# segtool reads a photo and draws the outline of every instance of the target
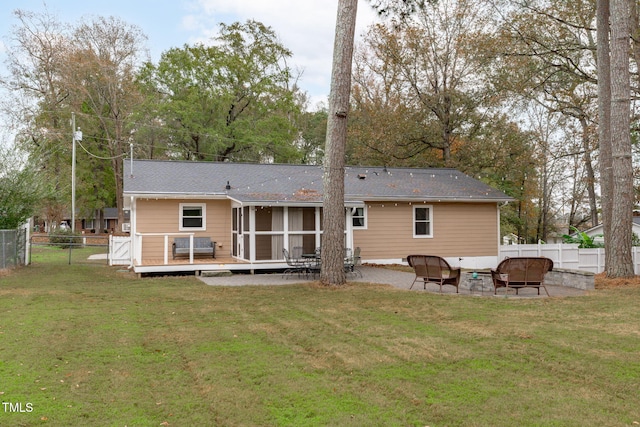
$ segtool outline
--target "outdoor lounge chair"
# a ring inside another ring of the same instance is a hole
[[[429,255],[410,255],[406,258],[408,263],[414,270],[416,276],[410,288],[411,290],[416,281],[422,281],[426,290],[426,283],[429,282],[439,284],[441,293],[443,285],[451,285],[456,287],[456,293],[459,293],[460,272],[460,268],[452,268],[445,259],[439,256]]]
[[[519,288],[532,287],[536,288],[540,296],[540,287],[544,288],[545,292],[550,296],[544,284],[545,274],[553,269],[553,260],[543,257],[514,257],[512,258],[507,258],[500,262],[496,269],[491,269],[491,274],[494,286],[494,295],[497,291],[498,287],[505,287],[507,293],[509,288],[515,288],[517,296]]]

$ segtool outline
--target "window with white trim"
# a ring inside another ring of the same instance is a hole
[[[413,211],[413,238],[428,238],[433,237],[432,206],[428,205],[423,206],[414,206]]]
[[[182,231],[206,230],[206,204],[192,203],[181,203],[180,206],[179,221],[180,219],[179,230]]]
[[[352,225],[354,229],[367,229],[366,212],[366,207],[357,207],[352,209]]]

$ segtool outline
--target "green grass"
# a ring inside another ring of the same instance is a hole
[[[96,254],[106,254],[109,249],[105,246],[90,246],[61,249],[59,247],[51,245],[32,245],[31,256],[31,264],[50,263],[58,264],[60,263],[75,264],[79,263],[100,264],[107,265],[107,259],[88,260],[88,256]]]
[[[597,290],[584,297],[532,299],[478,298],[403,291],[384,286],[355,283],[336,290],[312,284],[265,287],[208,287],[193,277],[151,278],[140,279],[104,265],[66,264],[68,252],[47,250],[38,262],[0,278],[0,401],[32,406],[32,412],[15,413],[0,407],[0,426],[192,426],[199,425],[286,426],[625,426],[640,422],[640,322],[638,318],[640,288]]]

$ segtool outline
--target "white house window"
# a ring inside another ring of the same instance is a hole
[[[180,204],[180,231],[206,230],[206,204]]]
[[[352,225],[354,229],[367,229],[366,214],[366,207],[358,207],[352,209]]]
[[[432,222],[432,206],[414,206],[414,213],[413,217],[414,227],[414,238],[426,238],[433,237]]]

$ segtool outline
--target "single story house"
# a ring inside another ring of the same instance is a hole
[[[594,238],[594,243],[604,244],[604,236],[603,238],[604,230],[604,224],[600,224],[584,231],[587,235]],[[640,217],[634,211],[634,215],[632,218],[632,232],[640,238]],[[571,236],[576,237],[578,233],[572,233]]]
[[[83,218],[81,221],[81,229],[90,232],[95,233],[96,231],[99,233],[105,232],[109,233],[118,232],[126,232],[130,218],[129,217],[129,211],[125,210],[124,213],[124,217],[125,227],[118,224],[118,210],[114,207],[110,207],[108,208],[103,208],[101,213],[102,219],[102,225],[99,227],[98,220],[98,212],[94,211],[91,217]]]
[[[323,224],[322,215],[323,167],[314,165],[268,164],[142,160],[124,160],[124,209],[130,211],[132,266],[137,273],[181,271],[278,269],[287,267],[282,251],[300,245],[309,254],[322,245]],[[447,258],[453,265],[472,268],[496,266],[500,241],[500,206],[513,199],[503,193],[454,169],[444,168],[353,167],[345,167],[345,248],[361,248],[362,263],[403,263],[409,254],[435,254]],[[175,237],[207,237],[216,243],[215,257],[193,257],[173,259],[171,247]]]

